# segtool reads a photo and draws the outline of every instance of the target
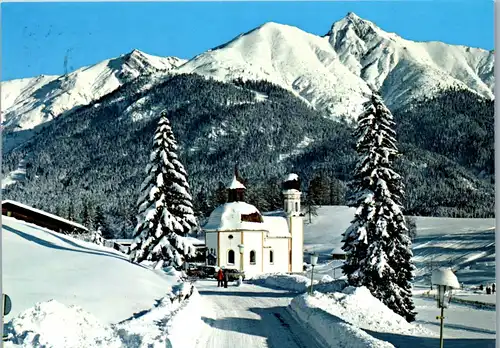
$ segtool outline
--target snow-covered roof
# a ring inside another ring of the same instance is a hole
[[[232,181],[228,187],[228,189],[245,189],[245,186],[240,182],[238,180],[236,176],[237,175],[234,175]]]
[[[218,207],[211,213],[207,223],[202,227],[206,231],[223,231],[246,230],[267,231],[265,224],[258,222],[252,222],[242,221],[241,215],[248,215],[256,213],[260,215],[260,213],[256,207],[244,202],[229,202]]]
[[[283,193],[301,193],[299,190],[295,189],[287,189],[289,190],[284,190]]]
[[[456,276],[450,268],[441,268],[437,270],[434,270],[431,276],[431,280],[432,284],[439,285],[445,285],[454,289],[459,289],[460,285]]]
[[[184,237],[187,241],[196,246],[204,245],[206,243],[202,240],[198,239],[194,237],[191,237],[187,236],[189,237]]]
[[[287,216],[284,210],[274,210],[276,211],[266,212],[262,213],[263,216],[270,217],[274,217],[272,216],[279,217],[277,216],[281,217],[286,218]]]
[[[281,216],[263,216],[264,222],[268,231],[269,231],[268,236],[269,238],[278,237],[290,237],[289,228],[288,224],[287,219]]]
[[[2,200],[2,205],[7,203],[38,213],[51,218],[55,220],[57,220],[81,229],[88,230],[87,227],[84,226],[75,222],[71,221],[50,213],[40,210],[24,204],[20,203],[16,201],[8,200]]]
[[[291,174],[288,174],[284,181],[286,182],[289,181],[298,181],[299,179],[298,175],[293,173],[289,173]]]
[[[109,239],[109,241],[115,242],[121,244],[132,244],[134,240],[135,239]]]
[[[339,247],[336,248],[334,248],[331,252],[331,254],[341,255],[345,255],[347,253]]]

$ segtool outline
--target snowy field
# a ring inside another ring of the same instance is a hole
[[[430,272],[433,267],[444,266],[454,267],[459,281],[469,286],[482,284],[486,285],[495,282],[495,219],[468,219],[424,217],[416,217],[417,231],[417,237],[413,244],[414,260],[417,267],[416,284],[424,286],[430,283]],[[331,261],[331,250],[340,250],[342,243],[342,233],[346,230],[354,216],[354,208],[342,206],[324,206],[318,208],[318,216],[313,216],[310,224],[305,216],[304,237],[304,246],[307,251],[304,256],[304,262],[310,262],[307,252],[316,252],[320,254],[319,263],[315,270],[319,280],[325,274],[337,279],[341,274],[340,269],[341,261]]]
[[[12,312],[4,319],[9,322],[6,329],[24,347],[38,347],[35,341],[45,342],[47,348],[132,347],[148,347],[147,342],[163,342],[163,348],[168,336],[175,348],[185,346],[185,339],[179,336],[186,321],[196,324],[199,295],[195,292],[186,303],[177,301],[172,302],[170,298],[181,292],[190,293],[179,284],[178,274],[152,270],[129,262],[126,256],[112,249],[81,241],[10,217],[2,216],[2,264],[3,292],[9,295],[12,301]],[[180,310],[193,301],[191,310],[187,312]],[[18,347],[11,342],[7,342],[6,347]],[[177,313],[185,316],[189,314],[189,318],[177,317]],[[176,320],[183,323],[175,325]]]
[[[331,347],[345,346],[352,347],[434,347],[439,345],[439,321],[435,319],[439,312],[434,299],[414,296],[417,314],[416,322],[410,324],[387,308],[378,300],[373,297],[366,288],[354,289],[346,288],[347,284],[341,280],[334,281],[325,278],[314,282],[314,296],[303,295],[295,296],[290,305],[291,314],[316,336],[320,337],[320,341],[324,346]],[[445,342],[452,347],[495,347],[496,329],[496,310],[478,308],[473,306],[453,303],[445,312]],[[253,278],[249,282],[273,289],[287,290],[296,293],[306,291],[310,284],[310,278],[298,275],[275,274]],[[336,340],[330,338],[335,336]]]

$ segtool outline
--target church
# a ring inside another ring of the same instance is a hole
[[[216,266],[224,268],[235,268],[244,272],[248,276],[264,273],[287,272],[303,272],[303,218],[301,214],[301,201],[300,182],[297,174],[289,174],[283,183],[284,209],[278,211],[266,213],[261,213],[255,206],[244,202],[245,187],[239,178],[236,170],[233,179],[227,188],[228,194],[228,202],[218,207],[211,213],[207,222],[203,227],[206,248],[212,256]]]

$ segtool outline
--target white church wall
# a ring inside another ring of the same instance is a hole
[[[292,245],[292,272],[303,272],[303,247],[304,243],[303,238],[303,217],[295,216],[297,217],[291,217],[291,223]]]
[[[288,266],[289,256],[289,239],[285,238],[268,238],[264,244],[270,248],[264,248],[264,273],[288,272],[289,270]],[[273,252],[273,263],[270,262],[270,253],[271,249]]]
[[[262,250],[263,236],[263,232],[253,231],[245,231],[243,236],[244,254],[244,270],[246,275],[258,274],[262,273],[262,265],[263,267],[262,258],[263,255]],[[255,262],[251,264],[250,255],[251,251],[255,251]]]
[[[220,267],[233,268],[240,269],[240,255],[238,245],[241,244],[241,232],[219,232],[220,243],[219,245],[220,251],[219,265]],[[234,262],[228,262],[233,260],[229,260],[229,253],[231,249],[234,253]],[[232,238],[229,237],[232,236]]]

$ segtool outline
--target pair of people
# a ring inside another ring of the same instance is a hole
[[[218,287],[220,287],[224,286],[224,288],[227,288],[228,282],[228,277],[227,272],[223,272],[220,268],[217,274]]]

